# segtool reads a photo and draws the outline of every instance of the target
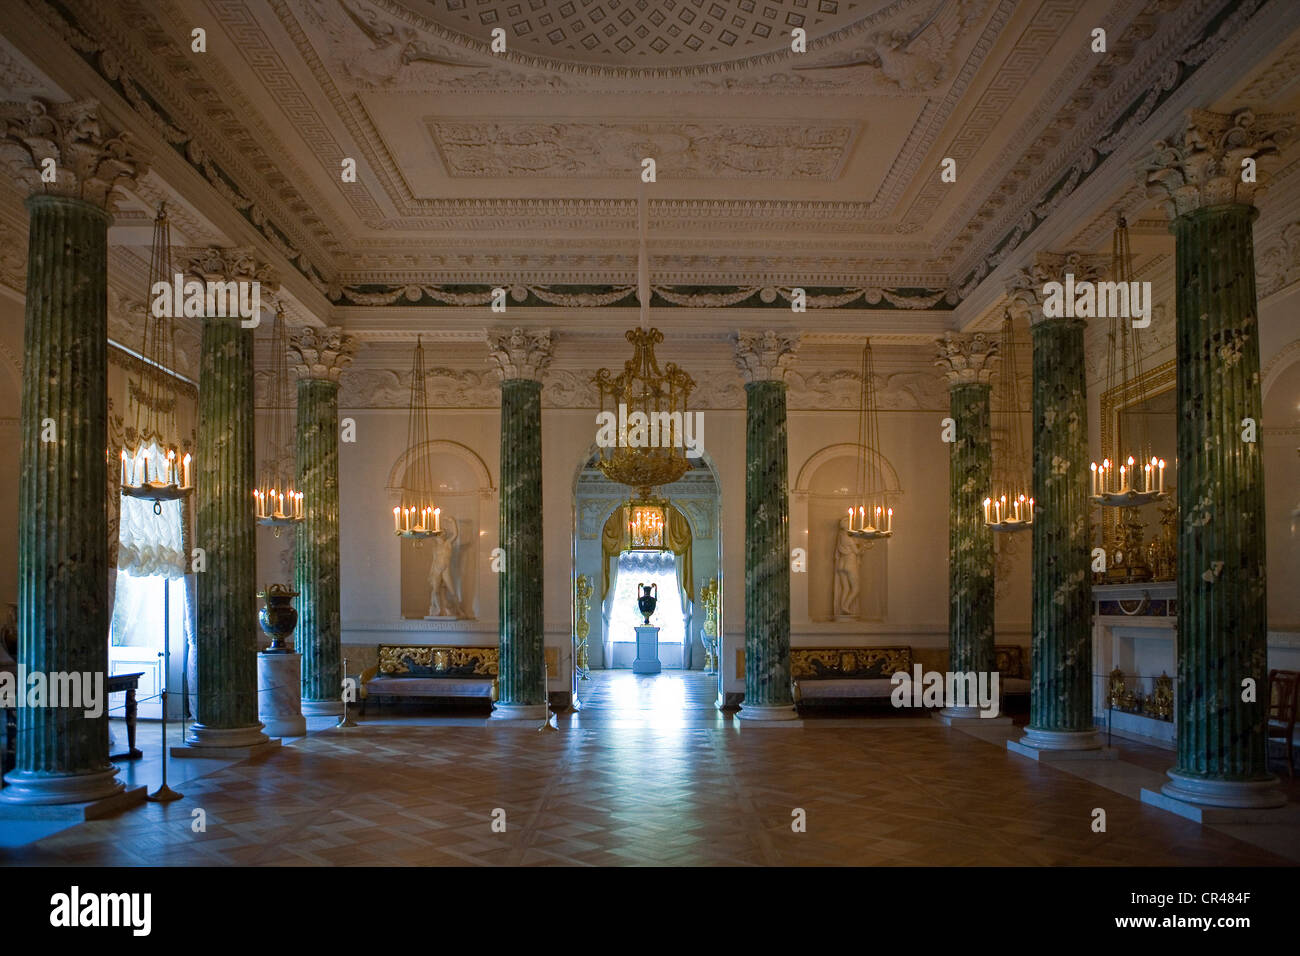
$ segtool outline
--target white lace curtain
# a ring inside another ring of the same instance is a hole
[[[137,577],[160,575],[173,579],[183,577],[186,567],[186,562],[182,538],[182,506],[180,501],[164,501],[160,503],[161,514],[154,514],[154,502],[146,499],[122,498],[120,502],[120,532],[117,569]]]

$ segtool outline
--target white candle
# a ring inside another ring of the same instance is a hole
[[[1000,525],[1001,521],[1000,509],[1001,502],[1005,500],[1005,496],[1001,496],[999,500],[994,502],[995,523]]]
[[[395,533],[400,532],[400,509],[396,506],[393,510],[394,517]]]
[[[1028,520],[1031,524],[1033,522],[1034,500],[1033,498],[1028,498]]]
[[[847,509],[848,528],[849,532],[854,530],[853,521],[853,510],[851,507]]]
[[[440,508],[436,508],[433,510],[434,520],[434,531],[436,532],[440,531]]]
[[[983,502],[984,514],[985,524],[990,523],[991,513],[991,498],[986,497]]]
[[[148,466],[149,456],[148,452],[146,450],[142,456],[142,467],[143,477],[139,483],[144,484],[148,482],[149,478]]]
[[[190,487],[190,471],[191,455],[186,453],[183,460],[183,477],[184,487]]]
[[[1097,493],[1097,488],[1098,470],[1096,462],[1092,462],[1090,466],[1091,472],[1091,493],[1096,496]]]
[[[120,483],[123,487],[127,485],[126,454],[124,450],[120,452],[121,460],[121,474]]]
[[[893,512],[891,507],[887,513],[887,519],[888,523],[887,527],[887,531],[892,532],[892,516]]]
[[[1158,461],[1158,490],[1163,494],[1163,474],[1166,462],[1162,459]]]

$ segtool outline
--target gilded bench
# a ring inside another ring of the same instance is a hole
[[[838,702],[889,697],[894,687],[891,678],[897,671],[911,673],[913,663],[910,645],[887,647],[832,647],[791,649],[791,672],[793,696],[796,705],[805,702]]]
[[[497,646],[441,646],[380,644],[378,656],[378,664],[362,672],[359,684],[363,714],[368,698],[469,698],[493,701],[497,700],[498,650]]]

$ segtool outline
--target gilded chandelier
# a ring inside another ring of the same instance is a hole
[[[140,379],[128,381],[128,408],[134,410],[133,422],[126,435],[127,447],[120,451],[120,488],[122,496],[154,500],[154,514],[161,514],[161,501],[186,498],[192,491],[193,460],[190,454],[181,448],[176,421],[177,393],[172,375],[175,365],[175,319],[169,315],[156,315],[152,308],[146,307]],[[152,302],[152,291],[155,283],[172,283],[170,231],[164,204],[160,204],[155,219],[148,279],[150,293],[145,302]]]
[[[663,335],[657,328],[628,330],[625,337],[634,347],[633,357],[627,362],[621,375],[613,376],[608,369],[600,369],[593,378],[599,392],[601,413],[610,412],[617,422],[617,441],[610,446],[601,448],[598,468],[609,479],[638,490],[641,499],[650,499],[652,488],[677,481],[689,468],[682,436],[689,395],[695,384],[692,378],[674,363],[667,363],[661,370],[655,355],[655,345],[663,341]],[[645,444],[629,445],[629,427],[644,432],[648,437]]]

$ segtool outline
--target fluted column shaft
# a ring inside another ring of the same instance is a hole
[[[504,553],[504,571],[497,577],[500,614],[498,703],[504,707],[544,707],[547,701],[546,671],[544,653],[542,514],[541,411],[541,382],[527,379],[506,379],[501,382],[501,450],[500,545]]]
[[[745,707],[792,707],[790,668],[790,565],[786,390],[784,381],[772,380],[746,383],[746,436],[745,629]]]
[[[1092,714],[1092,681],[1089,472],[1084,319],[1046,313],[1045,307],[1061,284],[1099,281],[1108,265],[1103,257],[1073,253],[1038,253],[1029,267],[1016,273],[1008,289],[1012,310],[1028,310],[1033,344],[1032,422],[1034,435],[1032,489],[1035,505],[1032,532],[1032,658],[1030,721],[1020,741],[1007,741],[1010,749],[1033,756],[1055,751],[1091,751],[1093,756],[1114,756],[1104,748]]]
[[[19,660],[28,673],[106,675],[108,667],[106,463],[107,419],[107,311],[106,288],[108,214],[96,205],[72,198],[34,194],[26,202],[30,215],[21,424],[22,436],[18,508]],[[20,707],[15,769],[7,778],[6,800],[62,802],[44,786],[63,776],[75,799],[91,799],[121,790],[110,761],[107,701],[100,717],[86,717],[82,707]]]
[[[1256,809],[1282,806],[1287,800],[1267,766],[1267,631],[1264,475],[1258,436],[1262,411],[1258,310],[1252,230],[1255,197],[1295,126],[1292,115],[1264,115],[1242,108],[1230,114],[1189,110],[1181,139],[1158,143],[1146,167],[1148,193],[1163,200],[1176,241],[1177,491],[1179,509],[1177,677],[1175,699],[1177,762],[1161,795],[1196,806]]]
[[[257,623],[255,525],[252,491],[255,486],[254,426],[254,333],[241,327],[238,319],[204,318],[202,331],[198,412],[198,445],[195,499],[196,545],[206,552],[207,570],[197,575],[198,610],[197,661],[197,721],[186,741],[191,744],[243,746],[265,740],[257,714]]]
[[[736,334],[736,365],[746,380],[745,569],[745,694],[739,716],[749,720],[787,720],[796,717],[791,686],[790,651],[790,568],[786,374],[799,346],[799,333],[768,330],[760,332],[741,331]]]
[[[335,706],[341,714],[342,662],[341,658],[338,430],[338,382],[323,378],[300,378],[297,387],[297,425],[296,486],[303,495],[305,519],[298,525],[295,558],[295,589],[298,593],[297,649],[302,656],[301,696],[305,706],[317,713],[332,712]]]
[[[1243,419],[1261,422],[1262,406],[1252,230],[1255,208],[1241,203],[1199,209],[1175,219],[1177,294],[1178,503],[1181,520],[1178,548],[1177,772],[1199,778],[1247,781],[1269,779],[1266,758],[1266,706],[1267,648],[1263,466],[1258,442],[1243,441]],[[1261,688],[1256,702],[1242,701],[1242,679],[1249,677]]]
[[[26,285],[18,512],[19,694],[37,705],[31,675],[45,679],[44,705],[19,708],[15,763],[0,800],[18,804],[58,804],[94,801],[124,791],[109,760],[108,703],[104,689],[108,669],[107,364],[107,234],[117,187],[143,176],[149,165],[128,134],[114,135],[100,124],[95,101],[52,103],[36,100],[0,104],[0,163],[11,182],[28,185],[29,239]]]
[[[1032,592],[1032,667],[1030,731],[1085,733],[1094,731],[1091,688],[1091,590],[1089,572],[1088,444],[1084,339],[1084,321],[1070,318],[1051,318],[1033,324],[1033,496],[1037,504],[1033,527]]]
[[[501,422],[499,540],[504,566],[498,577],[499,621],[498,698],[493,719],[549,719],[547,677],[544,650],[542,504],[541,379],[553,353],[550,330],[526,330],[517,327],[508,331],[486,331],[489,356],[501,380]]]
[[[954,420],[956,437],[950,448],[949,575],[949,669],[954,672],[988,673],[994,669],[994,590],[992,533],[983,518],[982,502],[992,482],[992,465],[990,427],[990,385],[979,383],[954,384],[950,392],[950,415]]]

